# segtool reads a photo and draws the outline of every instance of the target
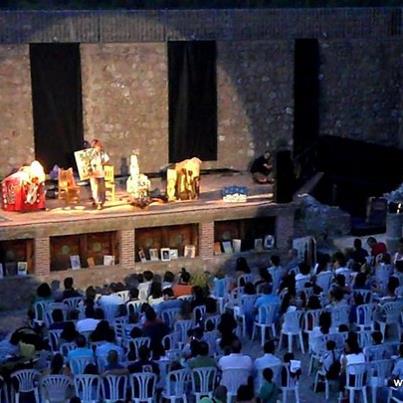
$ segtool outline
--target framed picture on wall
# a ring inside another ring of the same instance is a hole
[[[170,259],[173,260],[178,259],[178,249],[170,249]]]
[[[214,245],[214,255],[220,255],[222,254],[221,243],[219,242],[215,242]]]
[[[27,275],[28,271],[28,263],[26,262],[17,262],[17,275],[22,276],[23,276]]]
[[[195,258],[196,253],[196,249],[195,245],[185,245],[184,250],[184,257],[187,258]]]
[[[3,270],[3,265],[4,264],[0,263],[0,278],[2,278],[6,275],[5,274]]]
[[[154,248],[150,248],[152,249],[149,249],[150,259],[152,261],[159,261],[159,253],[158,249]]]
[[[223,249],[225,254],[232,254],[233,252],[232,241],[223,241],[222,244]]]
[[[73,255],[71,256],[70,257],[71,268],[74,270],[82,269],[81,268],[80,255]]]
[[[254,240],[254,250],[257,251],[263,251],[263,239],[261,238],[259,238]]]
[[[138,253],[140,261],[143,262],[147,262],[147,260],[146,255],[143,249],[139,249]]]
[[[88,257],[87,260],[87,264],[89,268],[94,267],[95,265],[95,261],[93,257]]]
[[[264,237],[264,241],[263,243],[264,249],[271,249],[273,248],[275,243],[275,239],[273,235],[267,235]]]
[[[161,261],[169,261],[171,260],[170,249],[168,248],[161,248],[160,253]]]
[[[103,260],[103,265],[106,266],[111,266],[115,265],[115,256],[111,255],[104,255]]]
[[[240,253],[241,251],[241,246],[242,242],[241,239],[233,239],[232,242],[232,246],[235,254],[236,253]]]

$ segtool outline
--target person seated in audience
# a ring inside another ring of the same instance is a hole
[[[283,277],[286,273],[285,269],[281,266],[280,261],[280,257],[277,255],[272,255],[270,258],[270,262],[271,264],[269,268],[270,270],[274,270],[277,272],[279,272],[281,277]]]
[[[362,241],[358,238],[357,237],[354,241],[354,248],[351,254],[351,259],[355,262],[361,265],[367,262],[368,253],[367,250],[362,247]]]
[[[198,349],[199,345],[203,338],[203,329],[200,327],[196,327],[187,331],[187,337],[188,337],[187,341],[182,350],[182,355],[185,359],[194,358],[198,355]]]
[[[247,282],[244,287],[244,293],[241,297],[242,304],[241,311],[245,318],[247,334],[251,337],[252,335],[253,324],[255,317],[256,310],[255,305],[256,298],[248,298],[248,296],[256,296],[256,291],[255,287],[252,282]]]
[[[116,294],[112,293],[111,289],[109,288],[108,288],[104,290],[104,295],[101,296],[97,301],[97,305],[105,312],[111,308],[115,308],[116,316],[120,316],[126,313],[126,307],[122,299]]]
[[[179,299],[175,298],[172,288],[166,288],[162,290],[162,293],[163,301],[155,307],[155,310],[158,314],[160,317],[163,313],[163,312],[169,309],[180,309],[183,301]]]
[[[308,299],[306,306],[306,309],[310,310],[314,310],[321,309],[322,307],[319,297],[316,295],[311,295]]]
[[[74,289],[74,281],[72,277],[68,277],[64,279],[64,290],[62,296],[63,299],[71,298],[76,297],[80,297],[81,295],[79,292]]]
[[[223,403],[227,401],[227,389],[224,385],[221,385],[217,386],[213,393],[213,397],[212,398],[206,397],[202,397],[204,398],[200,399],[199,403]]]
[[[274,355],[275,353],[275,344],[274,340],[268,340],[264,345],[263,350],[264,354],[260,357],[255,360],[254,364],[254,368],[255,372],[261,371],[265,368],[275,365],[279,365],[282,363],[280,358],[279,358]]]
[[[333,288],[337,288],[341,290],[344,294],[349,294],[351,291],[350,286],[346,284],[346,278],[344,274],[337,274],[334,279],[333,282]]]
[[[217,329],[220,333],[221,337],[220,340],[220,346],[223,350],[232,345],[232,342],[236,340],[235,331],[237,327],[237,324],[232,314],[228,313],[229,312],[224,312],[221,316],[220,320],[218,324]]]
[[[250,356],[241,353],[242,345],[239,339],[235,338],[231,344],[231,354],[221,357],[218,362],[218,367],[223,371],[230,369],[246,369],[252,372],[253,368],[253,362]]]
[[[144,313],[146,319],[143,326],[143,332],[145,337],[150,337],[151,340],[150,347],[153,353],[153,358],[157,359],[164,354],[164,350],[162,344],[162,338],[169,333],[168,327],[162,320],[157,317],[155,310],[151,307],[147,307]]]
[[[348,337],[346,341],[345,346],[345,350],[340,359],[341,369],[340,378],[339,376],[340,382],[340,391],[343,392],[347,381],[346,376],[346,367],[351,364],[356,364],[365,363],[365,357],[361,350],[357,341],[353,338]],[[351,384],[353,383],[353,379],[349,379],[347,383]],[[351,376],[354,376],[354,369],[351,370]]]
[[[390,277],[388,283],[387,282],[386,294],[380,299],[380,303],[389,302],[393,301],[397,299],[396,293],[396,289],[400,286],[400,282],[398,278],[396,277]]]
[[[79,333],[86,332],[93,332],[96,328],[100,322],[100,321],[104,319],[104,314],[102,310],[103,309],[98,309],[100,308],[95,309],[89,305],[85,310],[85,318],[77,321],[76,326],[76,328]]]
[[[61,309],[54,309],[51,314],[53,323],[50,324],[49,329],[50,330],[63,330],[67,322],[64,321],[64,317],[63,312]]]
[[[131,287],[129,290],[129,301],[139,301],[139,291],[137,287]]]
[[[309,342],[310,344],[315,341],[313,340],[316,338],[330,333],[331,326],[332,324],[331,313],[326,311],[325,311],[320,314],[318,326],[313,327],[312,331],[309,336]]]
[[[298,268],[300,263],[301,263],[299,258],[298,255],[298,250],[294,248],[288,250],[287,257],[287,261],[284,266],[284,269],[285,273],[289,273],[290,271]]]
[[[180,274],[178,283],[173,286],[172,288],[175,297],[178,297],[186,295],[191,295],[192,290],[192,286],[190,283],[191,278],[190,273],[187,272],[185,268],[182,268]]]
[[[233,284],[234,289],[237,285],[237,281],[240,276],[251,273],[251,270],[246,259],[243,257],[238,257],[235,264],[235,276]],[[241,280],[240,285],[240,286],[244,286],[244,282],[242,281]]]
[[[300,263],[298,267],[299,267],[299,271],[295,276],[295,281],[305,280],[307,282],[304,284],[309,283],[310,283],[311,273],[311,269],[309,265],[305,263]]]
[[[153,281],[150,286],[148,301],[149,304],[155,307],[159,305],[164,299],[162,293],[162,284],[159,282]]]
[[[206,301],[205,295],[203,290],[199,285],[198,287],[197,285],[192,287],[191,296],[192,294],[191,306],[192,312],[196,306],[198,306],[205,305]]]
[[[344,290],[339,287],[335,287],[329,291],[329,299],[330,303],[329,307],[335,307],[342,306],[346,305],[346,301],[344,297],[345,293]]]
[[[139,356],[138,360],[128,366],[129,373],[152,372],[158,376],[160,372],[158,364],[155,362],[150,360],[150,350],[147,346],[143,345],[139,349]]]
[[[321,381],[324,377],[329,380],[334,380],[338,379],[340,372],[341,367],[339,354],[335,351],[336,349],[336,343],[332,340],[328,340],[326,344],[326,351],[321,357],[319,361],[320,366],[319,373],[319,378]]]
[[[295,358],[293,353],[288,352],[284,354],[283,361],[284,364],[288,364],[288,366],[289,370],[287,374],[287,370],[283,367],[280,374],[281,378],[281,385],[284,387],[288,385],[290,381],[289,377],[288,379],[288,374],[294,380],[298,380],[300,377],[302,372],[300,368],[299,369],[295,369],[291,368],[291,361],[296,359]]]
[[[63,297],[63,293],[60,288],[60,281],[58,280],[52,280],[50,284],[51,291],[52,293],[52,297],[54,301],[58,302],[62,301]]]
[[[318,254],[317,261],[313,271],[313,274],[318,275],[319,273],[329,271],[331,267],[330,268],[331,262],[331,258],[329,254]]]
[[[218,314],[217,300],[211,296],[208,296],[206,299],[205,303],[206,309],[206,318],[208,318],[210,316],[214,316]]]
[[[108,355],[109,351],[114,350],[116,351],[118,355],[120,360],[122,360],[124,355],[124,352],[122,348],[118,344],[117,346],[115,332],[113,328],[109,328],[105,336],[105,342],[97,346],[96,350],[95,351],[95,355],[98,357],[105,357]]]
[[[6,361],[10,358],[12,358],[18,355],[19,351],[19,345],[20,337],[18,331],[14,331],[11,335],[0,342],[0,364]]]
[[[129,370],[119,363],[119,356],[117,351],[113,349],[108,352],[107,359],[107,364],[104,368],[104,371],[103,376],[110,375],[123,375],[128,374]]]
[[[276,403],[279,392],[279,388],[277,386],[273,381],[273,372],[271,368],[265,368],[263,371],[263,382],[258,395],[260,399],[261,403]]]
[[[256,401],[254,394],[253,386],[248,384],[246,385],[240,385],[238,389],[236,399],[236,403],[255,403]]]
[[[69,368],[64,364],[64,360],[63,356],[59,353],[57,353],[52,357],[49,368],[48,368],[41,372],[43,376],[50,375],[64,375],[69,376],[70,374]]]
[[[92,358],[93,358],[94,354],[92,349],[87,347],[87,343],[86,338],[82,335],[78,335],[75,340],[75,343],[77,347],[69,351],[68,355],[67,356],[67,362],[70,363],[71,359],[79,357]]]
[[[345,255],[341,252],[336,252],[333,256],[333,266],[335,274],[336,275],[341,274],[345,271],[349,271],[348,267],[347,267]]]
[[[273,183],[274,181],[271,175],[273,169],[271,152],[268,150],[266,150],[263,155],[254,160],[251,166],[250,171],[252,175],[254,181],[259,184],[266,184]]]
[[[201,341],[197,343],[197,346],[195,351],[196,355],[195,357],[189,360],[188,365],[191,369],[206,367],[215,367],[217,364],[214,358],[213,358],[209,356],[209,345],[205,341]]]
[[[33,303],[40,301],[52,301],[53,299],[53,297],[51,289],[47,283],[43,283],[39,285],[36,291],[36,295],[34,299]]]
[[[353,304],[352,304],[349,316],[350,323],[359,323],[363,323],[364,319],[364,317],[357,317],[357,311],[358,313],[357,307],[364,304],[364,299],[362,294],[356,294],[353,294]]]
[[[387,249],[385,243],[381,242],[378,242],[375,237],[370,237],[367,239],[367,243],[369,247],[371,252],[371,256],[374,258],[380,254],[382,254],[387,253]]]
[[[280,307],[279,314],[282,315],[288,312],[294,311],[297,310],[297,300],[295,286],[296,285],[292,286],[291,283],[283,297]]]
[[[60,336],[61,342],[73,342],[79,334],[76,329],[75,326],[74,322],[66,322],[63,330]]]
[[[94,331],[91,333],[90,337],[90,341],[94,342],[105,341],[106,339],[105,337],[108,332],[110,328],[109,322],[106,320],[101,320],[97,325]]]
[[[261,306],[266,306],[272,304],[276,305],[280,305],[280,298],[277,294],[273,294],[272,291],[272,285],[270,284],[266,284],[262,289],[262,295],[258,296],[254,304],[255,309],[256,313]]]
[[[368,279],[366,273],[363,273],[359,272],[355,277],[353,284],[353,289],[358,290],[369,290],[370,288],[368,283]]]
[[[162,289],[171,288],[173,287],[175,279],[175,277],[174,273],[170,271],[166,271],[164,275],[162,285]]]
[[[273,280],[271,275],[268,271],[266,266],[261,266],[258,270],[259,274],[259,278],[254,284],[257,289],[258,286],[262,286],[262,288],[263,288],[265,284],[272,284]]]

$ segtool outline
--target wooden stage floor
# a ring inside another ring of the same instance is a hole
[[[23,226],[31,224],[66,222],[87,220],[114,218],[137,215],[154,215],[195,211],[197,210],[201,213],[206,210],[234,207],[249,206],[266,206],[273,203],[273,194],[272,185],[259,185],[254,183],[249,173],[227,173],[225,174],[212,174],[201,176],[201,194],[199,200],[191,201],[180,201],[169,203],[154,203],[143,209],[130,205],[125,188],[125,181],[117,185],[115,202],[106,202],[103,210],[99,211],[93,208],[90,199],[90,191],[89,186],[81,186],[81,202],[77,205],[66,206],[64,202],[56,199],[48,199],[46,210],[24,213],[0,211],[0,228],[4,230],[8,227]],[[221,188],[232,185],[249,187],[249,196],[246,203],[226,203],[221,198]],[[159,188],[165,194],[165,182],[159,178],[152,179],[152,189]]]

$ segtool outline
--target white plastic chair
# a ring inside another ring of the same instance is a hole
[[[379,325],[384,339],[385,339],[386,326],[396,326],[397,332],[399,341],[401,337],[401,330],[399,321],[403,306],[401,301],[395,301],[393,302],[387,302],[381,305],[381,308],[385,315],[385,319],[380,319],[376,320]]]
[[[378,265],[377,266],[375,270],[375,277],[380,289],[383,294],[386,292],[387,285],[390,277],[392,273],[391,266],[382,263]]]
[[[239,386],[247,383],[248,378],[250,374],[250,370],[243,368],[231,368],[222,371],[222,376],[220,384],[225,386],[227,390],[227,402],[230,403],[234,397],[236,397]]]
[[[388,354],[388,346],[384,344],[379,344],[381,345],[370,345],[365,347],[363,351],[366,358],[366,361],[370,362],[375,361],[384,360]]]
[[[393,365],[393,360],[376,360],[368,364],[369,370],[369,377],[368,384],[371,388],[372,402],[377,402],[377,392],[378,388],[384,387],[386,380],[390,379],[392,375]]]
[[[39,324],[40,326],[44,322],[46,317],[47,307],[53,301],[38,301],[33,304],[33,309],[34,315],[33,322]]]
[[[180,312],[180,308],[170,308],[172,309],[167,309],[163,310],[160,316],[161,316],[161,318],[169,328],[172,328],[175,322],[175,320],[177,316]]]
[[[143,302],[147,302],[151,285],[151,282],[146,282],[144,283],[140,283],[138,286],[139,296],[139,300]]]
[[[214,330],[216,330],[220,321],[221,317],[220,315],[212,315],[214,316],[209,316],[205,318],[205,321],[204,326],[206,331],[207,331],[208,325],[208,323],[212,323]]]
[[[349,323],[350,306],[346,305],[341,305],[336,307],[332,307],[330,311],[331,313],[331,319],[332,327],[337,327],[341,325],[348,325]]]
[[[255,392],[259,392],[263,383],[263,370],[266,368],[270,368],[273,372],[273,382],[278,385],[279,385],[281,369],[283,365],[283,364],[280,363],[278,364],[269,365],[262,369],[257,370],[256,373],[254,380],[255,386]]]
[[[132,401],[135,403],[139,403],[144,402],[151,403],[156,401],[155,390],[157,381],[157,377],[154,373],[148,372],[141,373],[134,373],[130,375],[130,379],[132,394]]]
[[[44,376],[41,380],[41,391],[42,399],[47,403],[59,403],[68,401],[69,389],[72,383],[70,377],[63,375],[50,375]]]
[[[356,308],[356,314],[357,318],[355,324],[359,329],[360,331],[363,330],[368,329],[368,328],[373,331],[374,329],[374,312],[375,306],[371,303],[369,304],[358,305]]]
[[[67,357],[69,352],[74,349],[78,347],[77,346],[75,342],[68,342],[66,343],[62,343],[60,346],[60,352],[66,359]]]
[[[367,363],[361,363],[359,364],[351,364],[346,367],[346,385],[345,387],[349,394],[349,399],[350,403],[353,403],[355,398],[355,392],[362,392],[363,402],[367,403],[366,381],[365,379],[367,371]],[[352,376],[353,381],[350,385],[350,375],[354,375]]]
[[[151,340],[150,337],[137,337],[133,339],[130,339],[129,344],[129,346],[133,346],[135,351],[136,357],[139,357],[139,351],[140,347],[145,346],[149,348],[151,344]]]
[[[0,401],[5,403],[9,403],[10,401],[9,389],[7,384],[2,376],[0,376]]]
[[[61,302],[57,303],[55,302],[51,302],[47,304],[46,305],[46,310],[44,318],[44,322],[47,327],[49,327],[53,322],[52,314],[54,310],[61,310],[63,314],[63,321],[67,321],[68,312],[68,308],[67,305]]]
[[[199,305],[194,308],[192,314],[192,318],[194,326],[196,326],[204,320],[206,313],[206,306],[204,305]]]
[[[372,332],[373,331],[369,330],[358,331],[358,340],[359,346],[363,349],[364,349],[368,346],[370,346],[373,344],[372,337]]]
[[[103,377],[101,385],[103,400],[105,402],[115,402],[118,400],[126,400],[127,396],[128,377],[125,375],[107,375]]]
[[[364,302],[364,304],[371,304],[372,302],[373,292],[369,290],[363,289],[354,289],[352,293],[352,297],[354,297],[356,295],[361,295]]]
[[[322,309],[317,309],[313,310],[309,310],[305,311],[303,318],[303,332],[308,335],[308,341],[311,333],[315,327],[319,326],[319,321],[320,315],[326,310]]]
[[[51,329],[53,330],[49,330],[49,342],[51,349],[52,353],[55,353],[59,351],[60,347],[59,343],[60,341],[60,337],[63,330],[61,329]]]
[[[88,357],[89,356],[85,356],[81,357],[75,357],[71,358],[69,362],[69,366],[73,375],[83,374],[85,369],[88,364],[94,364],[95,362],[94,358]]]
[[[101,385],[102,381],[100,375],[95,375],[79,374],[74,376],[74,384],[75,392],[76,396],[80,398],[82,403],[98,403],[101,399]]]
[[[203,340],[207,342],[209,346],[209,349],[210,355],[218,356],[217,341],[219,338],[219,334],[217,330],[214,330],[209,332],[204,332],[203,336]]]
[[[165,386],[162,392],[161,396],[165,399],[169,400],[171,403],[175,403],[177,399],[182,399],[184,403],[187,403],[187,385],[190,380],[190,374],[189,370],[185,369],[181,369],[179,370],[171,371],[166,375],[165,380]]]
[[[31,369],[24,369],[15,372],[11,374],[11,378],[16,380],[18,384],[18,390],[15,394],[15,403],[19,403],[19,399],[20,393],[25,393],[34,392],[35,401],[39,403],[40,402],[39,397],[40,399],[39,393],[38,386],[40,374],[37,370]]]
[[[116,295],[122,299],[123,303],[124,303],[128,302],[130,298],[130,294],[129,290],[124,290],[122,291],[117,292],[113,295]]]
[[[330,271],[323,271],[325,272],[320,272],[316,277],[316,285],[322,288],[324,294],[327,294],[330,288],[332,277],[333,279],[333,273]]]
[[[182,343],[186,343],[188,337],[187,334],[188,331],[193,328],[193,321],[191,320],[177,320],[174,325],[174,331],[179,333],[179,339],[178,341]]]
[[[268,272],[272,277],[272,287],[273,293],[276,293],[280,286],[282,278],[282,276],[280,272],[277,268],[267,268]]]
[[[294,393],[295,397],[295,401],[298,403],[300,402],[299,391],[299,382],[297,378],[296,377],[292,377],[289,369],[289,365],[288,363],[283,365],[283,367],[286,371],[286,378],[287,382],[285,386],[281,386],[282,394],[282,402],[285,403],[289,402],[289,400],[287,400],[288,394],[288,392]]]
[[[266,328],[267,330],[271,329],[273,337],[276,337],[275,318],[276,313],[278,309],[278,305],[272,304],[268,305],[259,307],[258,312],[257,318],[254,322],[253,325],[252,340],[254,340],[256,334],[258,329],[260,329],[261,335],[261,345],[263,346],[265,342],[266,338]]]
[[[174,332],[166,335],[162,338],[162,345],[165,350],[173,350],[177,348],[177,345],[180,337],[180,333],[178,332]]]
[[[192,370],[191,372],[192,388],[192,392],[196,399],[196,402],[198,402],[202,396],[207,396],[211,398],[216,385],[217,369],[213,367],[204,367],[202,368],[197,368]]]
[[[78,312],[80,304],[84,303],[83,302],[83,298],[81,297],[71,297],[63,300],[63,302],[67,307],[68,312],[71,312],[77,310]]]
[[[247,273],[249,274],[244,274],[239,276],[237,279],[237,288],[245,287],[244,286],[245,284],[249,282],[252,282],[253,284],[254,276],[252,273]],[[244,282],[243,283],[243,284],[240,283]]]
[[[129,317],[135,314],[140,314],[141,308],[144,303],[143,301],[130,301],[126,303],[126,306]]]
[[[292,311],[284,313],[284,321],[281,328],[279,344],[279,348],[281,348],[282,340],[284,335],[286,335],[288,339],[288,352],[292,352],[292,342],[293,336],[298,336],[300,343],[300,347],[303,354],[305,353],[304,345],[301,326],[301,319],[303,315],[303,311]]]

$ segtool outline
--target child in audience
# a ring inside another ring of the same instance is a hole
[[[263,377],[264,381],[259,392],[258,398],[259,397],[260,398],[262,403],[276,403],[279,390],[277,386],[273,381],[273,372],[271,368],[265,368],[263,371]]]

